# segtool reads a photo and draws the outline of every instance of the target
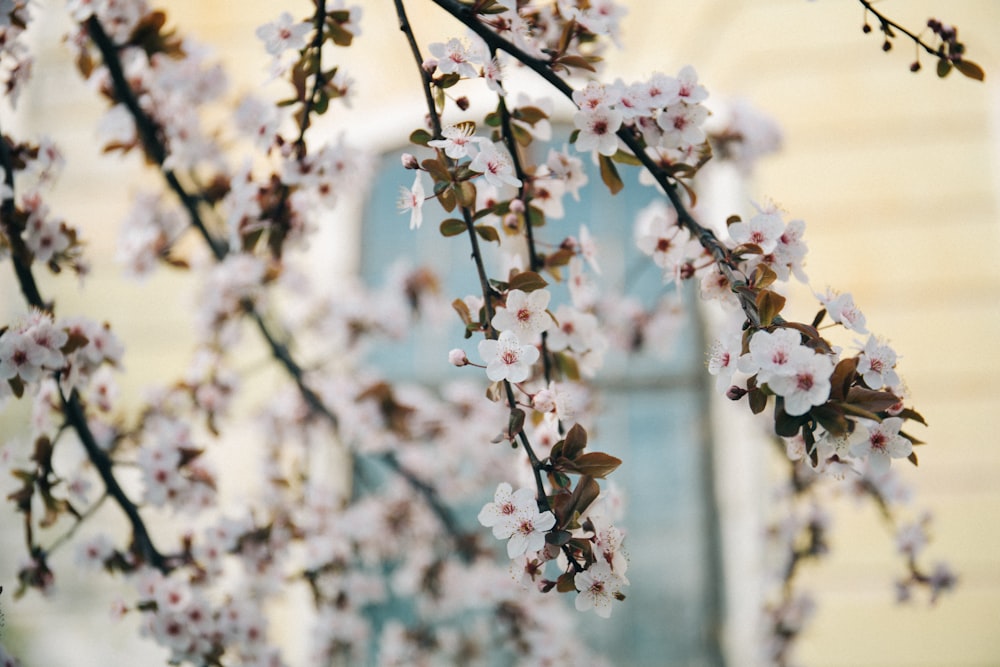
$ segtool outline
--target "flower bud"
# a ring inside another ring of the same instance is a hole
[[[745,389],[736,385],[732,385],[726,392],[726,397],[731,400],[736,401],[740,399],[749,392]]]
[[[419,168],[419,164],[417,158],[413,155],[409,153],[403,153],[401,157],[402,166],[406,169],[411,170],[415,170]]]
[[[556,407],[553,393],[547,389],[542,389],[533,396],[532,401],[532,405],[535,410],[543,413],[555,411]]]
[[[420,67],[429,74],[433,74],[436,69],[438,64],[437,59],[429,58],[424,60]]]
[[[525,211],[525,207],[524,202],[520,199],[512,199],[509,206],[511,212],[516,214],[520,214]]]
[[[448,357],[451,364],[457,367],[461,367],[469,364],[466,354],[463,350],[457,348],[450,351]]]

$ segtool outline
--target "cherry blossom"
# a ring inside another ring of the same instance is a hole
[[[881,342],[875,336],[870,336],[858,358],[858,373],[862,375],[864,381],[871,389],[880,389],[884,386],[893,387],[900,383],[900,379],[894,369],[896,362],[896,353],[891,347]]]
[[[306,45],[308,36],[314,27],[309,22],[296,22],[290,13],[282,12],[278,19],[271,23],[266,24],[256,29],[256,36],[264,42],[267,52],[274,56],[282,56],[286,51],[302,49]]]
[[[779,373],[773,373],[768,376],[767,385],[774,392],[784,398],[784,409],[787,414],[794,416],[805,414],[811,407],[821,405],[828,400],[830,392],[830,378],[834,365],[830,357],[824,354],[816,353],[804,347],[793,348],[784,370]]]
[[[416,174],[411,188],[401,188],[399,200],[399,207],[401,215],[410,212],[410,229],[417,229],[421,226],[423,218],[422,208],[426,198],[422,172],[418,170]]]
[[[618,152],[618,140],[616,133],[622,125],[623,117],[620,112],[610,108],[602,107],[597,107],[592,109],[582,108],[574,114],[573,120],[575,126],[579,131],[575,145],[580,152],[596,151],[602,155],[611,156]]]
[[[492,326],[500,332],[511,331],[527,341],[550,328],[555,324],[547,311],[547,307],[552,295],[546,290],[537,290],[527,293],[518,289],[511,289],[507,296],[506,305],[497,309],[491,322]]]
[[[479,149],[469,165],[470,169],[483,175],[484,180],[489,184],[499,188],[505,185],[520,187],[521,182],[514,173],[512,161],[506,150],[492,143],[485,142],[480,144]]]
[[[851,448],[851,453],[857,457],[867,459],[870,473],[875,476],[881,476],[888,472],[892,458],[906,458],[911,454],[913,449],[911,441],[899,434],[904,421],[897,417],[889,417],[878,423],[858,427],[867,431],[866,437]]]
[[[603,618],[610,618],[612,611],[612,603],[621,592],[622,586],[629,584],[625,577],[613,571],[610,563],[599,561],[586,570],[575,575],[574,584],[578,592],[575,601],[576,610],[583,611],[593,609],[596,614]]]
[[[487,364],[486,372],[490,380],[495,381],[506,380],[510,382],[521,382],[527,379],[531,373],[531,367],[540,355],[539,350],[533,345],[521,345],[519,338],[513,331],[502,331],[497,340],[488,339],[479,342],[478,347],[480,355]]]

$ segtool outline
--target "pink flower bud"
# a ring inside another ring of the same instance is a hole
[[[523,213],[525,210],[524,202],[520,199],[513,199],[510,203],[510,210],[512,213],[519,214]]]
[[[456,367],[461,367],[469,363],[466,354],[463,350],[457,348],[451,350],[449,353],[449,362]]]
[[[411,170],[415,170],[419,168],[419,164],[417,159],[414,155],[407,153],[402,153],[401,158],[402,166],[406,169]]]

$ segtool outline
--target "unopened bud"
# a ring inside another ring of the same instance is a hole
[[[535,394],[532,399],[532,407],[536,410],[543,413],[551,412],[556,409],[555,401],[552,392],[547,389],[542,389]]]
[[[733,384],[726,392],[726,397],[731,400],[736,401],[740,399],[748,393],[746,389]]]
[[[424,60],[420,67],[429,74],[434,74],[432,73],[436,70],[438,63],[437,59],[429,58]]]
[[[461,367],[469,364],[466,354],[463,350],[457,348],[450,351],[448,357],[451,364],[457,367]]]
[[[918,61],[914,61],[910,66],[910,71],[913,72],[917,72],[921,69],[921,65]]]
[[[524,202],[520,199],[512,199],[509,206],[511,212],[516,214],[520,214],[525,211],[525,207]]]
[[[883,44],[881,49],[885,52],[887,52],[891,50],[892,46],[891,42],[887,39]]]
[[[419,168],[419,164],[417,159],[414,155],[407,153],[402,153],[401,158],[402,166],[406,169],[411,170],[415,170]]]
[[[459,109],[463,111],[467,110],[471,104],[467,96],[463,96],[455,100],[455,102]]]

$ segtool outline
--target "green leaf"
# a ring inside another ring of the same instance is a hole
[[[615,162],[622,164],[625,164],[633,166],[641,166],[642,164],[638,158],[632,154],[620,149],[610,158]]]
[[[433,139],[433,136],[427,131],[423,129],[414,130],[409,137],[409,141],[414,144],[423,146],[427,146],[428,142]]]
[[[601,177],[603,181],[613,196],[625,187],[619,175],[616,167],[612,159],[604,155],[598,155]]]
[[[453,86],[461,80],[461,75],[456,72],[451,72],[434,79],[434,84],[440,89],[445,89]]]
[[[448,218],[441,222],[439,229],[441,234],[446,237],[457,236],[467,231],[467,227],[464,221],[454,218]]]
[[[448,187],[441,191],[438,195],[438,199],[442,207],[449,213],[455,209],[456,205],[456,199],[454,191],[452,188]]]
[[[546,287],[548,284],[543,277],[536,273],[531,271],[522,271],[511,278],[508,284],[510,289],[518,289],[525,292],[531,292]]]
[[[512,115],[515,119],[528,123],[533,126],[540,121],[547,119],[548,115],[540,108],[533,106],[526,106],[515,109]]]
[[[493,242],[500,243],[501,239],[495,227],[488,224],[481,224],[474,227],[479,236],[488,242]]]
[[[457,194],[459,204],[464,207],[469,208],[474,208],[476,201],[476,189],[473,183],[469,181],[462,181],[456,185],[455,189]]]
[[[956,69],[966,77],[979,81],[984,81],[985,77],[985,72],[980,66],[973,62],[963,59],[954,61],[953,66]]]
[[[945,78],[952,70],[952,63],[945,58],[939,58],[936,69],[937,75],[941,78]]]

